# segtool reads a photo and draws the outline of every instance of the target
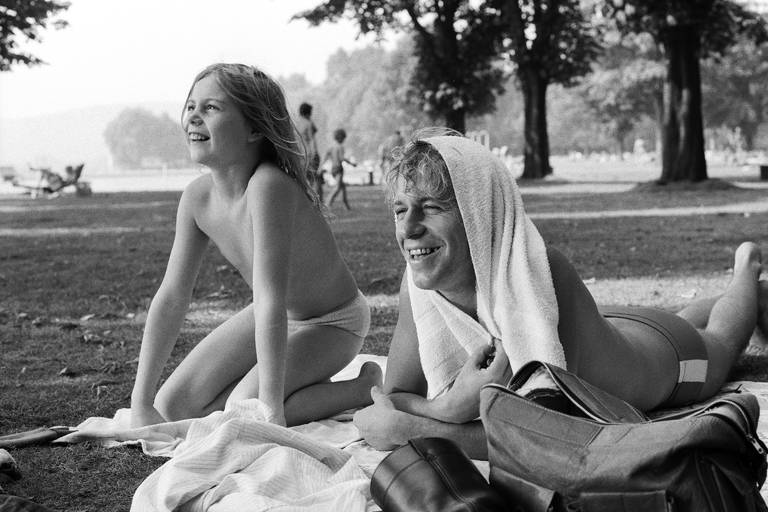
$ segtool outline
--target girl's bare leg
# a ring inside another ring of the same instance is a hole
[[[709,362],[706,381],[702,394],[709,396],[715,393],[725,382],[733,365],[748,343],[757,323],[758,313],[758,281],[762,268],[762,256],[759,248],[751,242],[745,242],[738,247],[735,254],[733,277],[724,294],[714,302],[706,325],[701,332],[707,349]]]
[[[302,328],[289,336],[287,353],[285,414],[288,426],[328,417],[346,410],[371,405],[370,387],[382,384],[382,373],[380,367],[374,363],[364,365],[357,378],[346,381],[329,382],[330,378],[352,361],[362,346],[362,338],[342,329],[330,326],[315,325]],[[258,397],[258,364],[243,377],[229,396],[227,401]]]
[[[193,348],[162,386],[155,399],[155,407],[169,421],[205,416],[214,411],[223,410],[228,400],[258,397],[258,371],[254,335],[254,327],[252,306],[248,306],[220,325]],[[347,365],[358,353],[362,345],[362,339],[346,331],[331,326],[310,326],[290,335],[288,342],[286,382],[286,419],[290,425],[327,417],[345,410],[371,404],[370,388],[382,382],[381,369],[373,363],[364,366],[356,379],[330,383],[329,379]]]
[[[247,373],[256,363],[253,311],[252,306],[248,306],[218,326],[194,347],[160,388],[155,399],[155,406],[162,415],[170,421],[205,416],[211,412],[224,409],[226,399],[241,377]]]
[[[364,363],[357,378],[345,381],[327,382],[313,384],[298,390],[288,397],[285,403],[286,419],[288,426],[297,425],[332,416],[348,409],[354,409],[368,406],[372,404],[371,391],[372,386],[382,386],[383,376],[381,368],[378,364],[369,361]]]

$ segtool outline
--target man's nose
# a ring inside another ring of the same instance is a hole
[[[420,213],[413,211],[408,211],[399,222],[399,227],[404,237],[409,238],[416,238],[421,236],[425,231],[425,227],[421,221],[422,219]]]

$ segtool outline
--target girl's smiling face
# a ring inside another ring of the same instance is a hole
[[[195,83],[186,102],[182,119],[182,125],[185,131],[191,159],[197,163],[214,168],[224,169],[238,162],[248,161],[256,149],[259,138],[249,126],[243,114],[229,98],[218,83],[214,74],[209,74]]]
[[[461,302],[475,294],[475,275],[472,263],[465,229],[458,208],[455,204],[439,200],[419,190],[418,184],[408,184],[404,178],[398,178],[394,192],[393,203],[396,227],[396,238],[402,254],[410,268],[414,284],[419,288],[437,291],[453,302]]]

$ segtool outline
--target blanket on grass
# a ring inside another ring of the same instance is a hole
[[[79,424],[76,431],[54,441],[61,443],[92,441],[111,447],[138,443],[146,454],[171,458],[153,473],[136,489],[131,508],[131,512],[209,511],[213,512],[234,511],[379,511],[369,494],[370,479],[374,469],[387,454],[367,446],[351,421],[351,411],[329,419],[290,428],[281,427],[265,422],[261,402],[253,399],[236,403],[224,411],[217,411],[204,418],[172,422],[134,429],[130,429],[130,409],[119,409],[113,418],[92,417]],[[361,365],[367,361],[375,361],[385,369],[387,359],[382,356],[361,355],[331,380],[346,380],[357,376]]]
[[[96,441],[108,447],[139,443],[146,455],[172,457],[140,485],[133,499],[132,512],[184,510],[220,512],[227,511],[360,511],[371,512],[379,510],[369,495],[370,478],[378,463],[389,453],[375,450],[362,440],[349,414],[287,429],[263,422],[258,400],[246,400],[226,411],[213,413],[205,418],[167,423],[130,430],[129,409],[121,409],[111,418],[89,418],[77,427],[77,431],[61,438],[55,442]],[[757,434],[768,443],[768,382],[741,381],[727,384],[729,388],[739,386],[758,397],[761,411]],[[344,380],[356,376],[363,362],[373,360],[385,368],[387,359],[381,356],[360,355],[333,380]],[[474,461],[486,478],[490,470],[486,461]],[[768,486],[764,486],[761,493],[768,502]]]

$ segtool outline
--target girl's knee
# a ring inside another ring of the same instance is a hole
[[[155,398],[154,406],[168,421],[176,421],[201,416],[201,410],[197,410],[193,405],[192,397],[187,393],[180,389],[173,389],[164,385],[157,394]]]

